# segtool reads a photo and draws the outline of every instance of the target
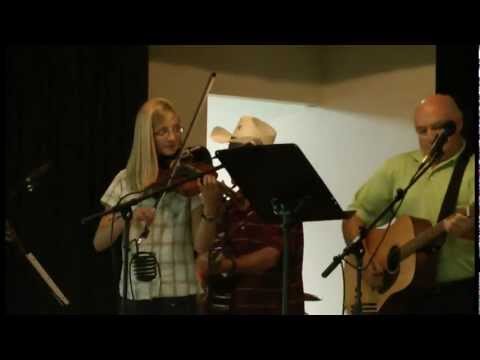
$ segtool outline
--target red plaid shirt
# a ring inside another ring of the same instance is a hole
[[[251,253],[266,247],[275,247],[281,254],[276,265],[262,274],[237,274],[231,304],[231,314],[280,314],[282,307],[282,274],[283,238],[281,225],[263,224],[258,216],[251,208],[243,211],[235,206],[230,206],[226,212],[223,223],[218,226],[218,238],[235,257]],[[291,228],[289,235],[289,268],[288,295],[289,299],[288,314],[304,314],[304,299],[302,273],[303,255],[303,227],[301,223]]]

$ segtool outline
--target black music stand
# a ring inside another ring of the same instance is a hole
[[[294,144],[277,144],[273,145],[246,146],[238,148],[217,151],[216,155],[231,176],[235,184],[239,186],[243,193],[249,200],[259,216],[267,224],[281,224],[283,236],[283,278],[282,301],[282,315],[288,314],[288,232],[292,225],[302,222],[343,219],[347,217],[329,190],[298,146]]]

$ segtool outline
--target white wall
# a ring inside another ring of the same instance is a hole
[[[240,116],[248,114],[257,116],[272,124],[279,132],[277,142],[297,142],[341,206],[345,208],[351,200],[356,189],[383,160],[396,152],[409,150],[417,146],[412,124],[413,108],[420,99],[434,92],[435,86],[434,46],[310,46],[157,46],[151,48],[149,96],[164,96],[174,101],[182,116],[188,122],[192,116],[210,72],[215,71],[218,75],[206,108],[202,112],[198,123],[192,133],[189,144],[206,144],[208,135],[214,126],[223,126],[232,132]],[[339,268],[326,279],[321,278],[321,273],[343,246],[339,221],[305,224],[304,277],[305,291],[321,297],[323,301],[305,303],[308,314],[341,314],[342,281]],[[209,149],[214,152],[216,147],[208,141]]]

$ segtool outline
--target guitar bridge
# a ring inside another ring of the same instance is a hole
[[[355,308],[355,305],[352,306],[350,313],[353,315],[364,315],[373,314],[378,312],[376,303],[362,303],[361,306],[361,313],[359,314]]]

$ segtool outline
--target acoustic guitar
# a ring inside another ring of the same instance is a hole
[[[443,220],[434,226],[427,220],[410,217],[405,215],[398,218],[388,229],[373,229],[363,242],[365,251],[363,257],[363,266],[366,266],[374,255],[372,262],[362,274],[362,304],[369,312],[380,312],[390,298],[395,294],[399,294],[407,289],[413,290],[431,287],[435,281],[436,258],[436,252],[424,252],[420,250],[433,246],[440,235],[445,232]],[[344,307],[346,311],[351,312],[355,303],[356,269],[346,263],[344,268],[345,284],[345,298]],[[356,266],[356,259],[352,254],[346,260]],[[472,216],[473,209],[469,208],[462,212],[467,216]],[[379,247],[375,255],[372,253]]]

